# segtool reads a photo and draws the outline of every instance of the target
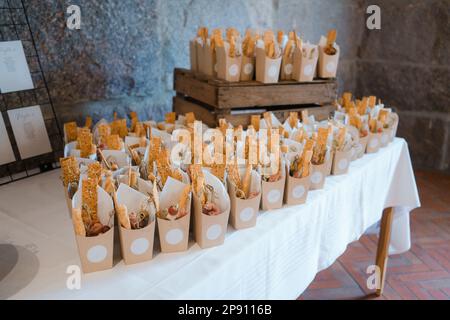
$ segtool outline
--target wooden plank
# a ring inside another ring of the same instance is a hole
[[[381,296],[383,292],[386,275],[387,269],[387,265],[391,233],[391,229],[393,216],[393,208],[386,208],[383,212],[380,229],[377,251],[376,260],[376,264],[379,268],[380,274],[380,288],[377,289],[376,294],[377,296]]]
[[[271,111],[283,123],[289,116],[289,112],[298,112],[306,109],[310,115],[314,115],[316,119],[320,121],[328,118],[330,114],[336,108],[332,105],[320,106],[291,106],[284,108],[275,106],[264,108],[250,108],[238,110],[236,109],[217,109],[194,100],[178,95],[173,98],[173,111],[179,114],[184,114],[188,112],[194,112],[196,119],[201,120],[210,127],[214,127],[218,125],[218,119],[224,118],[235,126],[242,125],[245,129],[250,123],[250,115],[261,114],[267,111]]]
[[[336,83],[319,83],[315,84],[305,84],[277,85],[226,87],[218,87],[217,108],[235,108],[259,106],[309,104],[330,104],[337,98],[337,87]]]
[[[215,127],[217,125],[216,116],[214,112],[206,108],[195,103],[189,101],[179,96],[175,96],[173,99],[173,112],[176,112],[178,114],[185,114],[189,112],[193,112],[197,120],[200,120],[207,125],[211,127]]]
[[[199,80],[192,77],[178,76],[176,72],[174,79],[174,90],[179,94],[183,94],[203,102],[213,106],[217,105],[217,88],[211,85],[204,81]]]
[[[174,87],[177,92],[214,107],[228,109],[234,108],[251,107],[311,104],[331,104],[337,97],[337,85],[335,80],[316,80],[312,82],[304,83],[293,81],[283,81],[276,84],[264,84],[254,81],[232,83],[200,74],[196,74],[184,69],[175,69],[174,76]]]
[[[279,122],[284,122],[289,116],[289,112],[299,112],[303,110],[308,110],[309,115],[314,115],[316,119],[320,121],[328,118],[331,111],[335,110],[335,107],[331,105],[326,106],[304,107],[282,109],[284,110],[270,110],[270,108],[266,109],[262,108],[254,109],[253,108],[254,112],[249,112],[238,114],[236,114],[232,111],[225,110],[225,112],[217,112],[216,119],[224,118],[234,126],[242,125],[245,129],[250,123],[251,115],[260,114],[262,115],[263,112],[269,111],[273,112],[276,117],[281,121]]]

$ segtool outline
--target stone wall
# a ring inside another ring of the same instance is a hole
[[[435,169],[450,172],[450,23],[450,1],[446,0],[387,0],[377,1],[369,0],[365,5],[376,4],[381,7],[381,30],[365,31],[362,38],[357,66],[357,94],[362,95],[374,94],[382,98],[387,104],[396,108],[400,117],[398,135],[407,139],[415,167]]]
[[[342,53],[338,74],[340,91],[351,91],[359,95],[375,94],[399,109],[401,120],[398,134],[408,139],[414,162],[417,166],[448,170],[450,158],[449,147],[449,56],[449,1],[391,0],[377,1],[355,0],[246,0],[70,0],[23,0],[28,7],[29,18],[57,112],[62,123],[73,119],[81,121],[84,116],[93,115],[95,121],[103,117],[110,119],[114,110],[122,117],[131,110],[136,110],[142,118],[162,119],[164,113],[171,109],[173,78],[173,67],[188,67],[188,40],[194,36],[199,25],[205,25],[210,28],[234,26],[243,32],[248,27],[260,29],[269,28],[297,29],[305,39],[315,42],[331,28],[337,28]],[[370,31],[365,28],[365,8],[370,4],[379,4],[382,10],[382,31]],[[71,3],[81,6],[82,20],[81,30],[71,31],[65,27],[66,9]]]

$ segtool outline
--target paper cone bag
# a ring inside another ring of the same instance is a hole
[[[294,59],[294,55],[288,56],[284,56],[283,54],[282,59],[282,60],[280,72],[280,79],[283,80],[292,80],[293,78]]]
[[[155,216],[155,212],[149,212],[150,216],[148,225],[141,229],[137,229],[133,230],[124,228],[119,222],[119,232],[122,256],[124,260],[125,264],[132,264],[150,260],[153,255],[153,250],[155,227],[155,220],[150,219]],[[137,191],[124,184],[120,184],[117,193],[117,200],[118,204],[125,205],[129,215],[131,212],[138,213],[141,207],[149,198],[140,192]]]
[[[389,143],[391,140],[393,128],[391,127],[383,129],[383,130],[381,134],[380,143],[380,147],[386,147]]]
[[[300,178],[296,178],[289,175],[288,172],[286,180],[286,187],[284,196],[284,200],[287,205],[297,205],[302,204],[306,202],[308,192],[310,188],[311,182],[310,175],[306,177]],[[312,172],[312,168],[310,168],[310,172]]]
[[[225,235],[227,228],[230,209],[230,199],[226,190],[222,182],[216,177],[207,171],[203,170],[205,178],[205,183],[210,185],[213,187],[216,196],[215,203],[219,208],[221,213],[214,216],[207,215],[202,213],[202,206],[200,201],[197,197],[193,196],[194,210],[194,233],[196,241],[201,248],[207,248],[220,245],[224,243]]]
[[[230,198],[231,205],[230,218],[230,222],[233,227],[238,230],[252,227],[256,225],[257,217],[260,206],[261,196],[261,177],[257,171],[252,170],[251,177],[250,192],[258,192],[258,195],[256,197],[249,199],[241,199],[236,196],[236,188],[234,184],[230,181],[228,181],[228,190]]]
[[[278,181],[274,182],[270,182],[262,181],[262,193],[261,206],[262,210],[268,210],[281,208],[283,204],[283,198],[285,186],[286,175],[285,164],[283,160],[281,166],[282,173],[282,177]]]
[[[174,252],[186,251],[188,247],[191,200],[190,198],[187,205],[187,209],[188,213],[184,217],[171,221],[165,219],[157,218],[158,230],[161,248],[161,251],[165,253]],[[160,196],[160,208],[163,209],[178,204],[180,196],[186,184],[172,178],[168,177]]]
[[[367,144],[366,153],[374,153],[378,151],[380,147],[381,143],[381,134],[379,133],[374,133],[370,132],[368,136],[368,140]]]
[[[198,65],[201,73],[202,73],[208,76],[215,77],[217,73],[216,56],[216,55],[215,51],[211,49],[211,47],[207,42],[206,44],[197,46],[197,50],[201,50],[201,54],[199,55],[201,59],[198,60]]]
[[[351,160],[351,150],[347,151],[335,151],[334,153],[332,169],[332,174],[335,175],[339,175],[347,173]]]
[[[190,61],[190,63],[191,71],[196,72],[198,71],[197,58],[197,49],[196,40],[191,40],[189,43]]]
[[[339,45],[335,45],[336,51],[337,52],[333,55],[329,55],[324,52],[325,46],[323,45],[319,45],[319,49],[318,70],[318,74],[319,78],[335,78],[338,66],[340,51]]]
[[[114,227],[114,206],[111,198],[101,187],[97,187],[97,195],[98,203],[97,212],[99,220],[103,225],[107,225],[111,227],[110,230],[105,233],[92,237],[88,237],[76,235],[76,240],[83,272],[87,273],[105,270],[112,268],[113,264]],[[72,201],[73,208],[81,208],[82,203],[81,196],[81,187],[75,194]]]
[[[242,56],[232,58],[228,56],[228,52],[229,44],[225,43],[224,47],[216,47],[217,69],[217,78],[231,82],[238,82],[240,79],[241,64],[242,60]]]
[[[369,137],[369,135],[364,136],[366,137],[360,137],[359,139],[359,143],[360,147],[357,152],[357,158],[361,158],[364,154],[366,150]]]
[[[255,71],[255,57],[248,57],[244,55],[242,57],[241,66],[240,81],[249,81],[253,80]]]
[[[326,176],[327,176],[331,175],[331,171],[334,157],[335,152],[333,150],[329,149],[326,154],[325,161],[326,167],[325,165],[326,171]]]
[[[256,47],[256,81],[264,83],[277,83],[279,78],[281,63],[281,55],[279,58],[273,59],[267,57],[264,49]]]
[[[294,53],[294,58],[293,79],[300,82],[308,82],[313,81],[315,74],[316,69],[319,55],[317,46],[313,45],[306,46],[306,44],[302,46],[305,49],[301,50],[299,48],[295,48]],[[306,52],[303,53],[303,50]]]
[[[324,163],[320,165],[312,165],[312,168],[310,176],[310,190],[315,190],[322,189],[324,185],[326,176],[328,175],[327,172],[327,162]]]
[[[399,117],[397,113],[395,113],[391,112],[389,116],[390,117],[393,119],[393,124],[391,134],[390,141],[391,141],[395,138],[398,126],[399,121]]]
[[[103,150],[103,154],[107,162],[113,161],[116,162],[119,168],[122,168],[130,165],[131,161],[131,160],[127,153],[119,150]]]

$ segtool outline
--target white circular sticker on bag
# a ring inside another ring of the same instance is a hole
[[[311,176],[311,182],[314,184],[319,184],[322,180],[323,176],[321,172],[319,171],[314,172]]]
[[[383,133],[381,138],[381,142],[382,144],[386,144],[388,141],[388,135],[387,133]]]
[[[284,70],[285,74],[289,75],[292,74],[293,69],[293,65],[289,63],[290,64],[286,64],[284,67]]]
[[[254,214],[254,209],[250,207],[247,207],[241,211],[239,216],[241,221],[246,222],[251,220]]]
[[[374,138],[370,140],[369,145],[371,148],[375,148],[377,147],[379,142],[378,143],[378,138]]]
[[[345,158],[343,159],[341,159],[338,163],[338,168],[341,170],[345,170],[347,168],[348,164],[348,160]]]
[[[145,253],[148,249],[150,244],[149,245],[149,241],[145,238],[138,238],[133,241],[130,247],[131,252],[135,255],[141,255]]]
[[[209,227],[207,231],[206,236],[208,240],[216,240],[222,233],[222,227],[218,224],[214,224]]]
[[[244,69],[244,74],[249,75],[253,72],[253,65],[251,63],[247,63],[247,65],[246,63],[244,67],[243,71]]]
[[[268,72],[268,76],[272,78],[275,78],[277,76],[278,70],[276,66],[274,65],[273,65],[269,67]]]
[[[292,191],[292,194],[294,198],[300,198],[304,195],[305,191],[306,191],[304,186],[302,185],[298,185],[300,186],[296,186]]]
[[[278,190],[274,189],[269,192],[267,196],[267,199],[269,203],[275,203],[279,200],[281,196],[281,192]]]
[[[307,76],[311,76],[313,72],[313,65],[309,64],[305,66],[303,72],[304,75]]]
[[[230,66],[229,69],[229,73],[231,76],[235,76],[238,75],[239,69],[237,65],[235,64],[234,64]]]
[[[179,243],[183,240],[183,236],[184,236],[183,232],[181,229],[175,228],[177,229],[172,229],[166,233],[165,239],[167,243],[168,243],[171,245],[175,245]]]
[[[334,62],[331,61],[327,63],[326,67],[326,71],[331,73],[334,72],[336,67]]]
[[[107,254],[107,249],[105,246],[101,245],[97,245],[90,248],[87,253],[87,258],[89,262],[93,263],[97,263],[101,262],[106,258]]]

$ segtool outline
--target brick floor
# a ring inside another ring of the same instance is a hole
[[[400,299],[429,299],[450,300],[450,176],[428,171],[416,171],[416,181],[418,185],[422,207],[413,211],[411,215],[411,227],[412,249],[404,254],[391,256],[388,262],[387,277],[383,296],[377,297],[373,295],[373,290],[369,290],[366,286],[367,276],[365,272],[367,266],[374,264],[376,252],[377,236],[373,235],[364,236],[357,242],[351,244],[346,251],[333,265],[319,273],[307,289],[298,299],[304,300],[325,299],[379,299],[383,300]]]

